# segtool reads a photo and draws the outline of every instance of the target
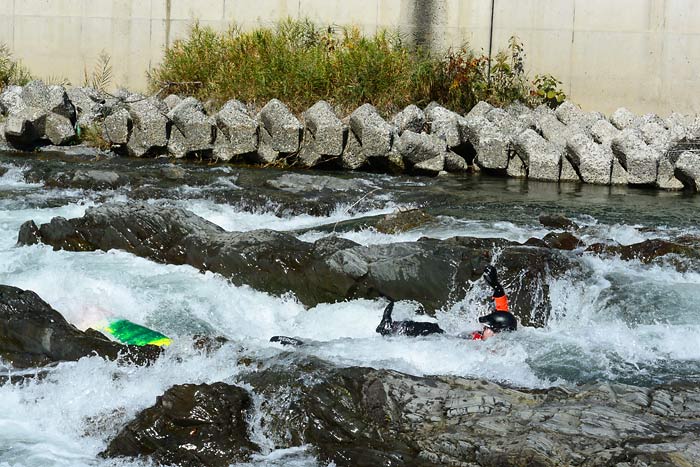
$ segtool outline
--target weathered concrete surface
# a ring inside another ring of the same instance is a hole
[[[246,31],[290,17],[302,20],[309,18],[323,29],[330,24],[358,26],[363,32],[371,34],[382,28],[399,29],[411,40],[416,40],[442,51],[468,43],[475,50],[488,50],[492,38],[494,51],[505,49],[514,31],[523,40],[530,74],[551,74],[563,81],[569,98],[587,110],[599,110],[609,114],[622,105],[640,114],[652,111],[664,115],[671,112],[696,113],[700,110],[700,63],[688,59],[688,46],[700,31],[700,14],[694,0],[675,0],[653,8],[643,2],[608,2],[605,9],[579,0],[560,0],[553,9],[547,4],[538,9],[528,2],[506,0],[494,10],[494,35],[489,34],[492,14],[490,2],[479,0],[446,0],[441,2],[368,0],[359,3],[336,0],[279,1],[270,9],[242,0],[223,0],[159,2],[144,10],[141,0],[123,0],[105,7],[91,0],[57,1],[23,0],[18,8],[0,8],[0,40],[38,76],[61,76],[73,83],[83,83],[85,70],[91,71],[103,50],[109,54],[115,67],[114,83],[143,91],[147,88],[145,71],[163,60],[164,50],[177,39],[185,37],[193,20],[198,19],[204,24],[224,32],[234,21]],[[75,43],[81,43],[81,53],[75,54]],[[658,72],[673,69],[673,73]]]

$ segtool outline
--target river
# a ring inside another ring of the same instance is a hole
[[[583,227],[581,238],[587,246],[598,242],[627,245],[651,238],[675,239],[683,236],[700,237],[700,196],[629,188],[542,183],[466,175],[431,179],[369,174],[335,175],[367,187],[359,192],[336,192],[332,187],[318,192],[285,192],[285,198],[266,198],[273,190],[268,181],[284,174],[279,171],[186,164],[187,178],[155,187],[146,183],[96,191],[49,184],[34,175],[40,162],[5,153],[0,160],[0,283],[35,291],[80,330],[112,317],[121,317],[152,327],[175,339],[165,356],[149,367],[122,366],[92,357],[53,366],[45,378],[26,383],[0,385],[0,466],[146,466],[146,461],[103,460],[97,456],[122,426],[174,384],[224,381],[235,384],[240,368],[237,361],[246,354],[264,358],[285,350],[267,339],[281,333],[314,342],[296,351],[310,353],[340,365],[355,365],[392,369],[416,375],[444,374],[483,378],[518,387],[537,388],[612,380],[642,386],[673,382],[700,382],[700,271],[697,263],[685,257],[649,263],[576,252],[585,273],[573,274],[549,284],[554,312],[544,328],[527,328],[480,343],[458,339],[455,334],[478,328],[477,317],[487,311],[481,300],[488,290],[477,288],[435,317],[448,336],[418,338],[383,338],[374,332],[385,304],[382,300],[357,300],[305,308],[291,294],[280,297],[233,285],[220,276],[189,267],[159,264],[119,251],[79,253],[58,251],[43,245],[15,247],[19,226],[28,219],[46,223],[55,216],[80,217],[88,207],[138,196],[152,203],[183,207],[231,231],[244,231],[263,228],[298,232],[301,240],[312,241],[331,233],[317,227],[388,213],[400,208],[419,207],[437,218],[437,222],[399,235],[382,234],[373,229],[340,229],[337,234],[364,245],[417,240],[421,237],[449,238],[454,236],[497,237],[522,242],[551,232],[537,221],[539,213],[562,213]],[[265,451],[248,465],[316,465],[308,449],[274,450],[259,426],[252,435]],[[201,333],[226,336],[231,342],[208,356],[194,349],[188,336]],[[129,170],[144,173],[165,167],[160,161],[130,161]],[[394,318],[413,317],[413,304],[398,303]],[[56,170],[72,162],[52,161]]]

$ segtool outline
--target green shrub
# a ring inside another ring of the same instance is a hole
[[[8,48],[5,44],[0,44],[0,89],[1,89],[9,85],[23,85],[31,80],[31,76],[28,70],[19,62],[13,59],[12,55]]]
[[[163,63],[149,75],[151,90],[193,95],[203,100],[212,98],[220,103],[232,98],[261,105],[273,98],[279,98],[297,112],[301,112],[321,98],[349,112],[363,103],[371,103],[386,115],[412,103],[422,106],[434,100],[456,111],[466,112],[481,99],[500,106],[517,100],[533,105],[545,100],[534,91],[524,71],[524,55],[522,44],[512,37],[507,51],[498,53],[492,62],[487,56],[476,55],[467,47],[450,51],[444,56],[437,56],[424,50],[406,46],[399,34],[383,30],[370,37],[362,35],[357,27],[319,28],[309,21],[286,20],[271,28],[260,28],[246,33],[234,26],[223,34],[194,23],[186,39],[177,41],[166,51]]]

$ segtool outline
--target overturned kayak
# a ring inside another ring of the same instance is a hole
[[[141,346],[150,345],[154,345],[163,347],[168,346],[173,342],[170,338],[159,332],[125,319],[116,319],[100,327],[99,330],[110,335],[120,342],[124,344]]]

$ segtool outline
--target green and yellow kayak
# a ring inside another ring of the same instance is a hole
[[[173,342],[170,338],[158,332],[125,319],[117,319],[108,322],[102,326],[101,325],[99,330],[110,335],[120,342],[124,344],[141,346],[150,345],[154,345],[163,347],[168,346]]]

